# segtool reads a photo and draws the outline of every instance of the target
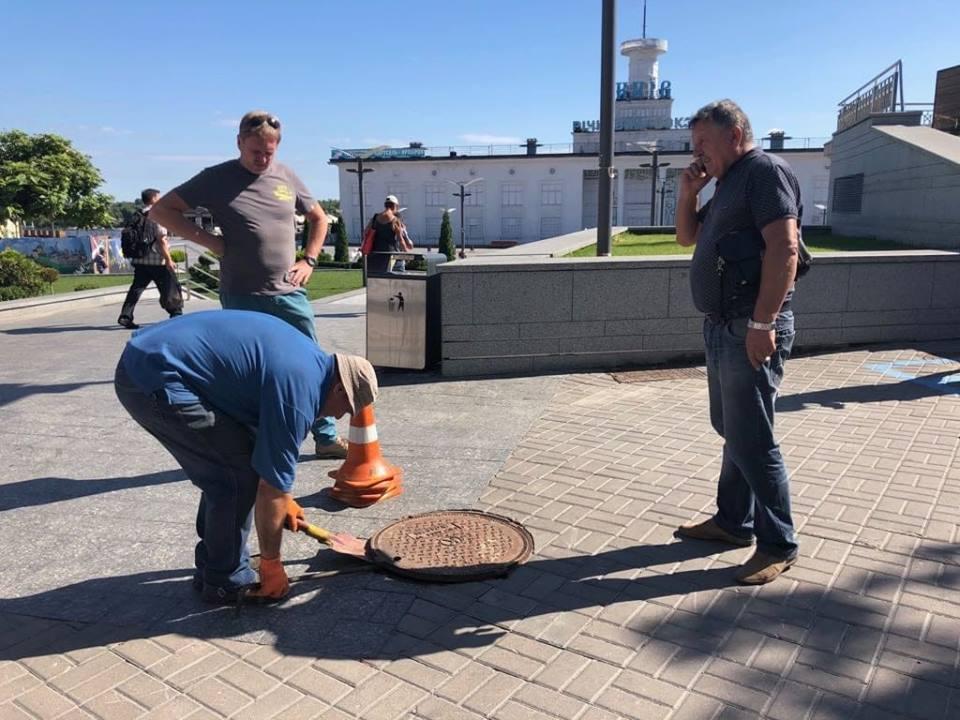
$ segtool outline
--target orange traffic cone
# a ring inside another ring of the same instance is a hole
[[[365,507],[402,493],[402,469],[385,462],[380,449],[372,405],[367,405],[351,418],[347,458],[340,468],[328,473],[336,482],[329,492],[331,496],[352,507]]]

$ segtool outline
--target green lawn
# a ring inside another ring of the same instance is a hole
[[[694,247],[682,247],[677,244],[674,234],[657,234],[647,235],[625,232],[613,237],[613,256],[690,255]],[[869,238],[856,238],[834,235],[812,235],[803,239],[811,253],[840,252],[846,251],[851,252],[886,250],[918,249],[890,241],[886,241]],[[596,245],[590,245],[571,253],[566,257],[594,257],[596,253]]]
[[[318,269],[313,274],[307,286],[308,296],[312,300],[344,292],[362,287],[362,272],[358,270],[332,270]],[[94,275],[90,274],[78,275],[68,274],[60,277],[52,286],[53,294],[73,292],[78,285],[91,285],[97,288],[101,288],[120,285],[129,285],[132,280],[132,275]]]
[[[69,274],[61,276],[52,286],[52,294],[73,292],[80,285],[94,286],[83,289],[101,288],[119,285],[129,285],[132,281],[132,274],[120,274],[98,275],[88,274],[80,275]]]
[[[362,271],[358,269],[344,270],[335,270],[319,269],[314,271],[307,285],[308,297],[312,300],[356,289],[362,287]]]

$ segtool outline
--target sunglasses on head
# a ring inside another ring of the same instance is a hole
[[[254,117],[244,122],[244,128],[250,130],[258,128],[265,123],[275,130],[280,130],[280,121],[275,115],[266,115],[264,116]]]

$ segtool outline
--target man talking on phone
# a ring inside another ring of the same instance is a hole
[[[801,204],[798,180],[786,162],[755,147],[749,119],[737,104],[727,99],[704,105],[690,121],[695,161],[681,174],[676,223],[678,244],[685,246],[696,245],[689,272],[694,305],[705,314],[704,332],[711,424],[724,440],[715,514],[705,521],[683,524],[676,533],[683,537],[723,542],[743,548],[757,543],[753,556],[737,571],[736,580],[747,585],[770,583],[797,561],[798,547],[791,511],[788,475],[774,432],[774,404],[794,338],[794,319],[790,306],[797,266]],[[712,178],[718,181],[714,195],[704,207],[698,209],[698,194]]]

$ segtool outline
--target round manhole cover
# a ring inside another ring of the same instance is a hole
[[[515,566],[525,561],[533,551],[534,544],[532,536],[523,526],[509,518],[473,510],[452,510],[432,512],[405,518],[395,522],[376,533],[369,541],[369,552],[373,560],[393,572],[419,579],[440,582],[461,582],[504,575]]]

